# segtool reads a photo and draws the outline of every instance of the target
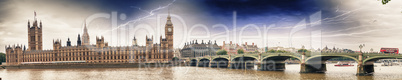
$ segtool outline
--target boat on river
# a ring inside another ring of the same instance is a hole
[[[351,62],[344,63],[346,62],[339,62],[335,65],[334,66],[342,67],[347,66],[355,66],[350,63]]]

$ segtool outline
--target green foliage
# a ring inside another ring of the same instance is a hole
[[[282,50],[274,50],[272,49],[266,52],[271,53],[288,53],[288,51]],[[256,52],[258,52],[257,50]]]
[[[0,53],[0,66],[2,63],[3,62],[7,61],[6,60],[6,54],[4,53]]]
[[[244,54],[244,50],[243,49],[239,49],[237,50],[238,54]]]
[[[259,51],[257,50],[253,53],[259,53]]]
[[[288,53],[288,51],[282,50],[277,50],[277,53]]]
[[[217,55],[227,55],[227,51],[225,50],[219,50],[218,52],[217,50]]]
[[[384,5],[388,3],[388,2],[392,0],[382,0],[382,4]]]
[[[180,59],[178,57],[174,57],[173,56],[172,61],[178,61]]]
[[[269,53],[275,53],[277,51],[272,49],[267,51]]]
[[[305,52],[306,53],[307,52],[311,52],[306,49],[299,49],[298,52],[300,53]]]

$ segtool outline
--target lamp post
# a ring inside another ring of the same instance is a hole
[[[361,44],[359,47],[360,49],[361,54],[362,52],[362,48],[365,47],[365,44]]]
[[[370,49],[371,53],[373,53],[373,48]]]

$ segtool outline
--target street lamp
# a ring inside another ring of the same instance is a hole
[[[358,47],[360,48],[360,52],[362,52],[362,48],[365,47],[365,44],[362,44]]]
[[[373,48],[370,49],[371,53],[373,53]]]

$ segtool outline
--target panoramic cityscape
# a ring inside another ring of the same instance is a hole
[[[146,80],[165,79],[170,80],[207,79],[216,80],[227,79],[242,80],[246,79],[281,80],[295,79],[306,80],[315,79],[336,80],[340,79],[357,80],[402,79],[402,55],[398,52],[402,45],[399,41],[401,33],[402,10],[401,1],[381,0],[355,0],[351,1],[333,0],[322,1],[318,0],[309,0],[301,1],[297,0],[277,1],[255,0],[236,0],[232,1],[218,0],[189,1],[185,0],[126,0],[114,1],[102,0],[96,1],[62,0],[54,1],[46,0],[15,1],[11,0],[1,0],[0,17],[0,45],[5,47],[0,49],[0,80],[69,80],[73,79],[84,80]]]

